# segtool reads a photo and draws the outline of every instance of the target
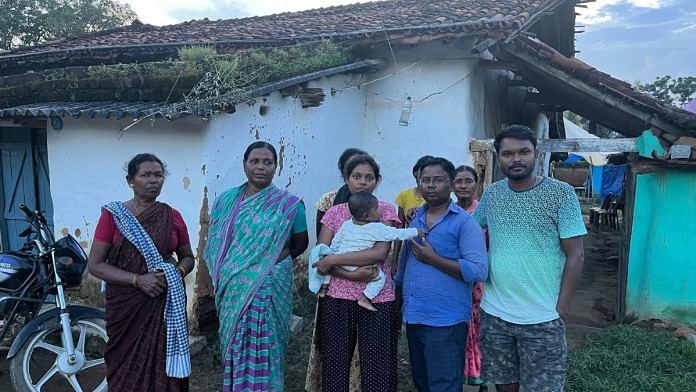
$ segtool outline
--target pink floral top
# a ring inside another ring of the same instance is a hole
[[[466,212],[470,215],[474,215],[473,214],[477,207],[479,203],[480,202],[476,199],[473,199],[471,204],[467,210],[466,208]]]
[[[336,277],[332,277],[327,294],[334,298],[358,301],[361,296],[365,288],[367,283],[350,281]],[[343,203],[332,207],[326,211],[321,223],[336,233],[344,222],[352,218],[347,207],[347,203]],[[385,274],[385,284],[381,292],[374,298],[372,302],[379,303],[387,302],[395,300],[391,269],[390,257],[383,262],[377,265]],[[383,202],[379,202],[379,210],[381,214],[383,223],[393,222],[397,227],[401,223],[398,217],[395,207],[388,203]]]

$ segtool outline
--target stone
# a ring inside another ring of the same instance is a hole
[[[207,344],[207,340],[205,336],[195,335],[189,335],[189,342],[190,356],[193,357],[199,353],[205,348]]]
[[[688,341],[696,346],[696,335],[689,335],[687,341]]]
[[[674,333],[675,337],[680,339],[685,340],[689,339],[689,336],[696,336],[696,330],[693,329],[688,327],[682,327],[677,329]]]
[[[669,322],[664,321],[661,321],[653,323],[653,327],[654,329],[663,330],[669,330],[671,327],[671,323]]]
[[[297,333],[301,331],[303,329],[304,325],[304,321],[302,317],[294,315],[293,314],[291,320],[290,325],[291,333]]]

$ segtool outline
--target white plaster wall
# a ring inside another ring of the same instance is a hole
[[[89,248],[102,205],[114,200],[129,200],[133,195],[125,180],[125,165],[135,154],[147,152],[155,154],[165,162],[169,173],[159,200],[167,203],[181,212],[188,227],[194,253],[198,243],[199,217],[202,199],[203,182],[202,165],[202,129],[207,125],[203,120],[192,118],[171,122],[164,120],[151,121],[146,120],[125,131],[120,130],[133,122],[129,119],[117,120],[74,119],[64,116],[64,128],[58,132],[48,128],[47,138],[51,191],[53,201],[56,236],[68,232],[76,237],[85,248]],[[189,298],[193,298],[194,274],[187,276],[187,289]]]
[[[397,47],[394,52],[400,72],[390,77],[398,69],[390,59],[390,67],[384,67],[379,73],[370,76],[370,80],[382,79],[366,86],[366,119],[363,131],[363,147],[374,155],[382,169],[383,181],[377,192],[381,199],[392,202],[400,190],[415,185],[411,170],[417,159],[424,155],[440,156],[451,160],[455,166],[463,164],[471,165],[473,160],[468,148],[470,138],[484,138],[484,100],[483,71],[477,69],[479,58],[471,54],[472,40],[465,40],[446,44],[437,42],[411,47]],[[403,104],[407,96],[411,96],[413,101],[409,125],[405,127],[398,124]]]
[[[484,104],[483,72],[477,70],[478,58],[470,54],[471,40],[453,44],[434,43],[395,49],[399,73],[392,75],[396,69],[392,63],[374,75],[339,75],[310,82],[308,87],[321,87],[327,96],[319,107],[302,109],[300,99],[291,97],[283,98],[277,91],[250,104],[239,104],[233,114],[221,114],[208,121],[196,118],[188,118],[171,122],[164,120],[144,121],[126,131],[121,131],[131,120],[97,120],[64,118],[64,128],[59,131],[48,130],[48,151],[56,233],[68,231],[89,247],[102,204],[114,200],[128,200],[132,195],[125,181],[124,165],[134,155],[141,152],[153,152],[167,163],[169,174],[160,199],[180,210],[187,224],[195,252],[200,228],[199,216],[205,190],[211,207],[217,193],[246,181],[242,167],[242,156],[247,146],[257,140],[269,141],[278,149],[281,165],[274,181],[277,186],[288,189],[305,200],[310,234],[314,238],[315,201],[324,193],[340,186],[342,182],[336,166],[340,153],[347,147],[362,148],[374,155],[381,167],[384,180],[376,192],[381,200],[392,202],[399,191],[415,184],[410,171],[418,157],[427,154],[446,157],[456,165],[473,162],[467,146],[470,138],[485,138],[483,126]],[[406,95],[411,96],[414,101],[409,125],[405,128],[397,124]],[[189,299],[193,297],[195,273],[187,277]],[[265,115],[260,114],[261,105],[267,108]],[[373,81],[359,88],[350,86]],[[380,55],[392,58],[388,52]]]
[[[309,83],[309,87],[321,87],[328,96],[319,107],[303,109],[298,99],[283,98],[276,92],[249,105],[238,105],[237,112],[218,116],[205,131],[204,159],[207,169],[205,182],[208,186],[211,205],[216,193],[245,181],[241,163],[244,150],[254,140],[267,140],[283,151],[283,170],[277,173],[275,184],[280,187],[285,187],[305,200],[311,236],[316,212],[312,206],[320,195],[342,184],[335,164],[341,152],[348,147],[362,148],[372,154],[381,166],[383,179],[375,194],[382,200],[392,202],[399,191],[415,184],[410,170],[417,159],[424,154],[447,157],[456,165],[473,163],[467,144],[471,138],[485,138],[483,72],[477,69],[479,58],[470,53],[473,40],[464,40],[454,44],[433,43],[411,47],[396,48],[395,53],[400,72],[394,74],[396,69],[392,63],[376,74],[332,77]],[[414,99],[410,122],[406,128],[397,124],[406,95]],[[261,104],[270,108],[265,116],[258,114]],[[391,53],[376,53],[375,57],[391,58]],[[425,99],[429,94],[442,92]],[[329,94],[333,88],[337,94]]]
[[[331,89],[342,89],[349,85],[352,76],[339,75],[310,82],[309,87],[321,87],[326,95],[324,102],[318,107],[302,109],[300,99],[291,97],[283,98],[277,91],[266,97],[256,99],[254,105],[238,104],[236,113],[219,115],[204,132],[204,161],[207,168],[204,181],[208,185],[211,208],[216,195],[231,187],[237,186],[246,181],[242,167],[243,154],[249,144],[258,140],[268,141],[274,145],[279,154],[280,166],[274,181],[276,186],[287,189],[305,200],[310,233],[313,237],[316,212],[313,207],[316,200],[324,193],[339,187],[342,183],[337,167],[337,161],[341,152],[347,147],[362,147],[362,131],[365,109],[364,91],[356,88],[348,89],[332,97]],[[269,109],[265,115],[259,114],[262,105]]]

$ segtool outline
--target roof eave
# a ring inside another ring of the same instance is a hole
[[[84,117],[89,119],[98,118],[105,119],[112,118],[121,119],[127,116],[134,119],[145,118],[164,118],[164,109],[175,105],[162,102],[135,102],[129,103],[113,101],[104,101],[100,102],[53,102],[41,104],[32,104],[0,109],[0,119],[4,119],[16,117],[27,117],[42,118],[70,116],[74,118]],[[382,62],[378,60],[365,60],[285,79],[247,90],[244,95],[248,99],[260,97],[285,88],[322,78],[344,73],[358,72],[379,67]],[[196,115],[204,117],[212,115],[216,112],[216,108],[210,108],[204,113],[187,110],[179,111],[169,120],[173,120],[192,115]],[[240,102],[229,101],[233,105]]]

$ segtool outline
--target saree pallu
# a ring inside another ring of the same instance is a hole
[[[166,357],[167,337],[164,317],[165,295],[152,298],[136,287],[108,284],[106,290],[105,318],[108,340],[105,351],[108,389],[113,392],[125,391],[129,392],[138,391],[168,392],[189,390],[189,378],[169,378],[166,373]],[[156,203],[138,216],[138,221],[150,236],[161,255],[165,256],[167,247],[171,239],[172,225],[172,207],[162,203]],[[133,244],[120,235],[112,247],[107,258],[108,263],[126,271],[141,274],[147,273],[147,265],[143,256]]]
[[[277,189],[273,185],[244,199],[246,184],[221,194],[213,205],[208,241],[204,256],[212,276],[220,325],[220,335],[221,353],[224,360],[223,391],[283,391],[284,384],[283,365],[285,349],[287,344],[292,306],[292,266],[290,257],[276,263],[289,238],[291,228],[300,200],[287,192]]]
[[[274,391],[284,391],[284,358],[290,331],[290,321],[292,313],[292,293],[293,278],[291,258],[287,258],[275,266],[254,295],[249,306],[242,315],[235,330],[230,347],[225,354],[223,390]]]

